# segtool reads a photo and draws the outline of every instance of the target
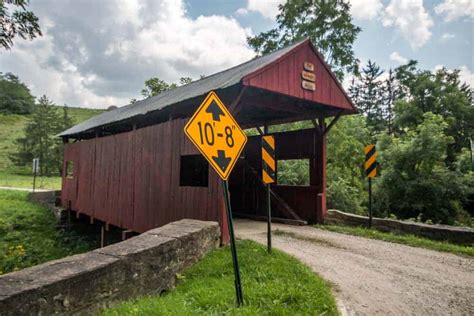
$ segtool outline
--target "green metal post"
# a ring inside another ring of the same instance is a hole
[[[370,176],[368,180],[369,182],[369,228],[373,227],[372,226],[372,189],[371,180]]]
[[[267,197],[267,244],[268,252],[271,253],[272,249],[272,242],[271,223],[271,203],[270,188],[270,184],[267,184],[267,193],[266,191]]]
[[[236,248],[234,232],[233,223],[232,213],[229,194],[228,182],[223,179],[224,194],[227,213],[228,221],[228,227],[230,238],[231,250],[233,262],[235,282],[236,295],[238,307],[239,306],[243,305],[243,298],[240,273],[238,262],[237,252]]]

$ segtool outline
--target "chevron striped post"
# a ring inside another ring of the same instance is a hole
[[[372,190],[371,179],[377,176],[377,163],[376,159],[377,155],[375,144],[370,144],[364,147],[365,159],[364,169],[368,178],[369,186],[369,229],[372,225]]]
[[[275,141],[273,135],[268,135],[266,136],[262,136],[262,181],[266,184],[267,204],[267,244],[268,252],[271,253],[271,247],[272,249],[271,240],[271,205],[270,188],[270,184],[275,182],[276,176],[275,149]]]

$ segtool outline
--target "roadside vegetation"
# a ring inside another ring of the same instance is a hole
[[[270,256],[266,251],[266,247],[251,241],[238,241],[237,245],[242,277],[245,306],[237,308],[235,303],[234,280],[231,257],[229,247],[214,250],[203,259],[179,276],[176,288],[161,296],[150,296],[127,302],[104,311],[102,315],[255,315],[338,315],[335,302],[328,284],[316,275],[306,266],[294,258],[276,250]]]
[[[93,249],[97,242],[81,232],[75,231],[68,231],[58,228],[58,221],[50,210],[45,207],[32,203],[28,201],[28,193],[24,192],[9,190],[0,190],[0,274],[11,272],[52,260],[62,258],[74,254],[85,252]]]
[[[439,251],[451,253],[464,256],[474,257],[474,246],[465,246],[446,242],[430,240],[430,239],[420,237],[410,234],[400,234],[390,233],[362,227],[353,227],[333,225],[315,225],[316,228],[344,234],[352,235],[396,243]]]

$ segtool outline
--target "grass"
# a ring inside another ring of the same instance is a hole
[[[0,186],[12,187],[23,188],[32,188],[33,184],[33,177],[26,175],[10,174],[8,173],[0,172]],[[61,181],[62,181],[61,177],[41,177],[39,175],[36,179],[36,188],[41,189],[46,189],[57,190],[61,189]]]
[[[0,170],[4,171],[12,167],[12,164],[9,158],[9,156],[15,152],[16,148],[14,141],[24,135],[24,128],[27,122],[27,116],[17,115],[8,115],[0,114]]]
[[[237,308],[235,304],[234,278],[229,247],[214,250],[202,260],[178,276],[178,284],[176,288],[161,296],[149,296],[127,302],[104,311],[102,315],[280,315],[338,315],[336,305],[328,284],[312,272],[309,268],[290,256],[275,250],[271,255],[267,254],[265,247],[251,241],[238,241],[237,246],[242,277],[244,300],[244,307]]]
[[[91,250],[96,242],[75,231],[67,232],[57,228],[58,222],[52,212],[45,207],[29,202],[27,197],[29,193],[9,190],[0,190],[0,274],[6,273],[39,264],[48,261]]]
[[[474,248],[471,246],[466,246],[440,241],[436,241],[409,234],[398,234],[379,231],[362,227],[352,227],[332,225],[315,225],[316,228],[345,234],[358,236],[402,244],[411,246],[452,253],[463,256],[474,257]]]

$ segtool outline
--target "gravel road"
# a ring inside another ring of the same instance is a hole
[[[306,226],[292,226],[273,224],[273,230],[279,230],[273,237],[273,246],[297,258],[309,266],[315,272],[331,283],[341,314],[348,315],[474,315],[474,260],[456,255],[376,240],[325,231]],[[266,244],[266,223],[239,219],[235,221],[236,237],[242,239],[249,239]]]

